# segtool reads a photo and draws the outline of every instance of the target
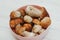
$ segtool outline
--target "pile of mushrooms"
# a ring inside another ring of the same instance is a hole
[[[49,16],[45,8],[44,7],[40,7],[38,8],[37,6],[29,5],[28,6],[20,8],[19,10],[13,11],[11,12],[10,17],[10,26],[13,31],[17,34],[24,37],[30,37],[34,36],[39,35],[47,29],[47,28],[51,23],[50,17]]]

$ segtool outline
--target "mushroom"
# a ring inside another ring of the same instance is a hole
[[[16,33],[20,35],[22,35],[22,33],[27,29],[25,27],[21,26],[22,27],[17,26],[16,29]]]
[[[21,34],[25,31],[29,31],[29,33],[32,29],[32,26],[29,24],[24,24],[23,26],[19,25],[16,26],[16,31],[19,35],[23,35]]]
[[[40,20],[36,19],[32,19],[34,20],[32,22],[35,24],[39,25],[40,24]]]
[[[24,16],[24,21],[29,23],[32,22],[33,19],[31,19],[33,18],[27,15]]]
[[[42,27],[46,29],[51,23],[51,21],[49,17],[45,17],[41,20],[40,24]]]
[[[43,28],[39,25],[34,25],[32,31],[32,32],[37,33]]]
[[[14,28],[17,24],[22,23],[23,23],[23,20],[19,18],[16,18],[18,19],[10,20],[10,24],[11,28]]]
[[[10,26],[11,28],[15,28],[15,20],[10,20]]]
[[[21,12],[17,11],[12,11],[10,17],[13,18],[20,17],[21,16]]]
[[[20,29],[21,25],[19,24],[17,24],[15,29],[16,31],[17,34]]]
[[[33,17],[40,17],[40,16],[42,13],[42,11],[32,6],[27,6],[25,11],[27,12],[25,13]]]
[[[26,31],[25,31],[22,33],[24,37],[31,37],[35,36],[35,33]]]
[[[19,18],[18,18],[14,20],[16,21],[15,22],[16,24],[23,23],[23,19]]]
[[[30,24],[26,24],[28,23],[25,24],[22,26],[26,28],[26,31],[31,31],[32,29],[32,25]]]

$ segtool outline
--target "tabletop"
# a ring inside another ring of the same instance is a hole
[[[32,5],[30,4],[36,5],[40,5],[45,7],[49,13],[50,16],[52,21],[51,26],[48,33],[44,38],[43,40],[60,40],[60,0],[0,0],[0,40],[17,40],[11,33],[9,25],[9,18],[10,20],[9,16],[11,11],[14,10],[15,10],[24,5]]]

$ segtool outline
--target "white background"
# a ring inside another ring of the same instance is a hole
[[[11,34],[9,26],[9,15],[12,10],[15,10],[24,5],[27,5],[32,4],[44,6],[47,10],[48,11],[52,21],[52,23],[48,33],[43,40],[60,40],[60,0],[0,0],[0,40],[18,40]]]

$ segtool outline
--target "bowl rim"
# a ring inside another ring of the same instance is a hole
[[[46,29],[46,30],[39,35],[31,37],[24,37],[17,34],[11,29],[11,26],[10,28],[13,33],[17,36],[23,38],[34,38],[38,36],[40,36],[49,29],[52,23],[51,21],[51,23]],[[44,6],[36,5],[25,5],[21,7],[20,8],[28,6],[32,6],[43,7],[46,9],[45,7]],[[51,19],[50,15],[49,14],[48,12],[48,14],[50,18]],[[17,10],[18,10],[18,9],[17,8]],[[46,10],[46,11],[47,11],[48,10]],[[9,25],[10,25],[10,24],[9,23]]]

